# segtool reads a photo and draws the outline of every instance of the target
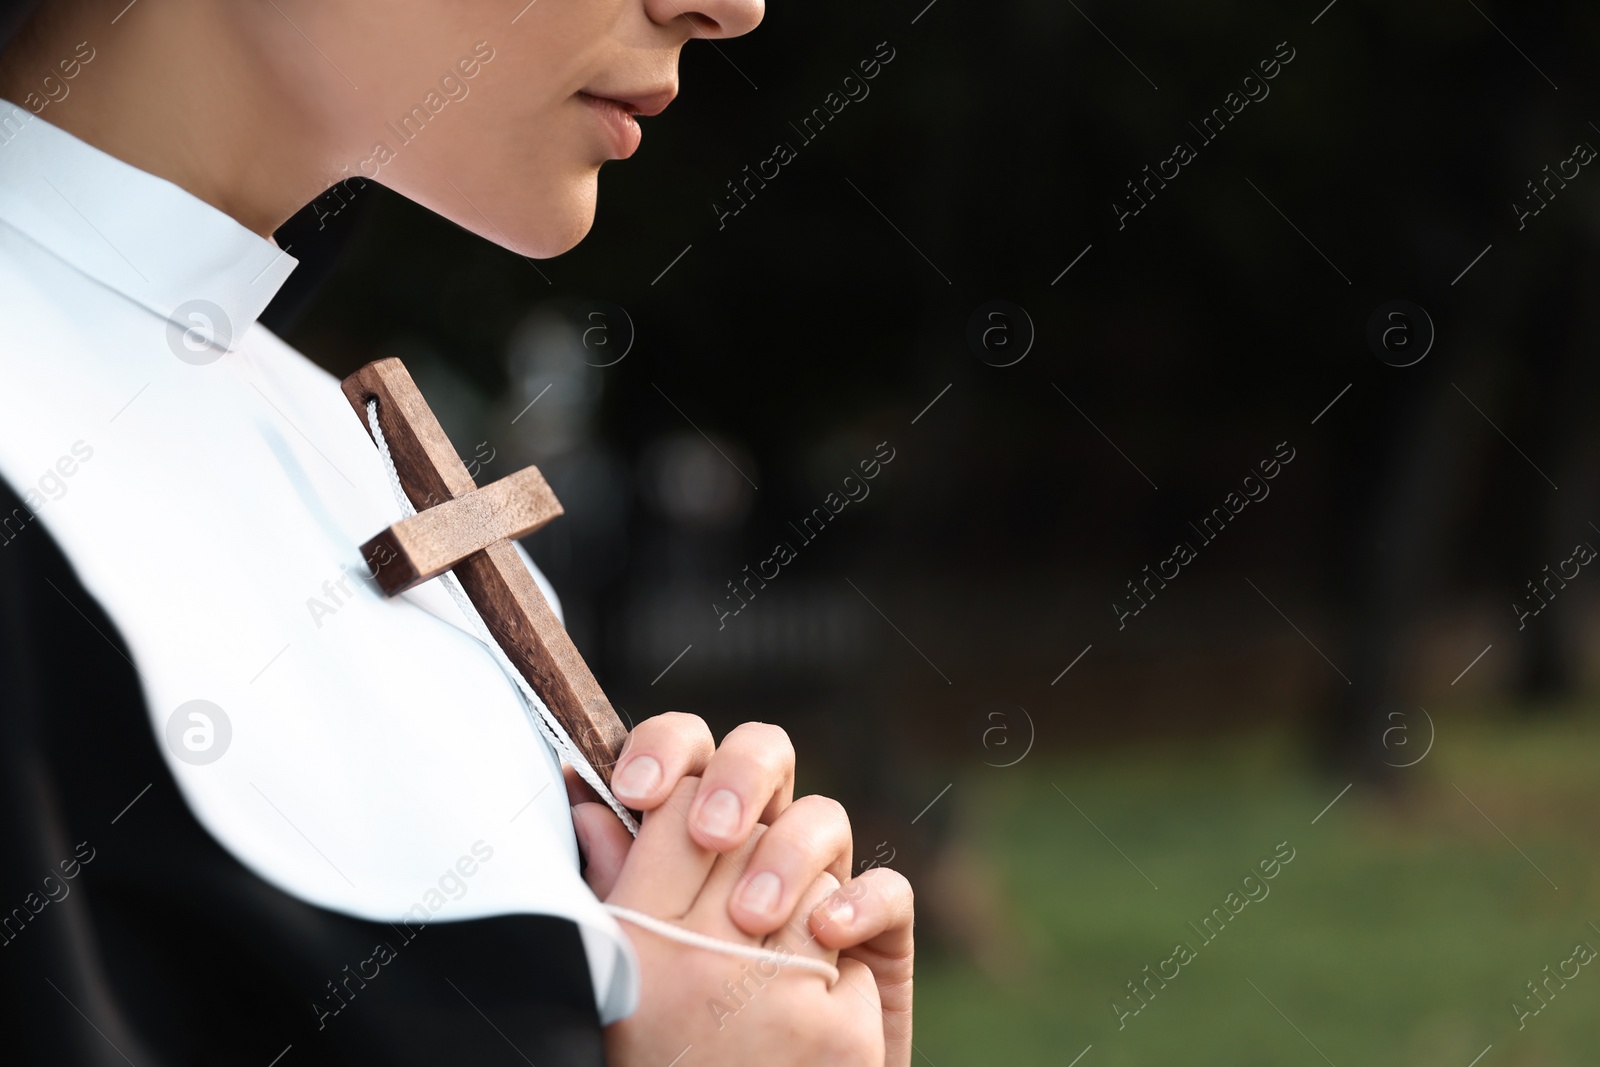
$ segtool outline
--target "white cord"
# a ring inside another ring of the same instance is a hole
[[[478,638],[493,656],[505,674],[517,687],[531,719],[552,747],[611,808],[634,837],[640,832],[638,824],[626,807],[618,801],[585,757],[575,746],[560,723],[496,641],[453,572],[447,571],[439,577],[454,601],[476,630]],[[377,399],[367,400],[367,412],[370,429],[385,466],[394,495],[405,517],[415,516],[416,512],[401,483],[377,416]]]
[[[674,941],[727,955],[782,967],[790,967],[822,975],[831,986],[838,981],[839,973],[836,967],[822,960],[797,956],[790,952],[778,952],[768,949],[726,941],[683,928],[634,910],[611,904],[604,904],[605,909],[614,916]]]

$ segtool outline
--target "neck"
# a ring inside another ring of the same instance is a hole
[[[267,236],[331,184],[338,144],[324,118],[306,104],[305,78],[293,79],[272,68],[270,58],[292,26],[251,25],[253,4],[240,4],[236,14],[204,0],[162,0],[129,7],[115,23],[103,4],[87,2],[46,4],[0,58],[0,97],[31,111],[47,100],[40,117],[122,161],[170,181],[227,214],[256,233]],[[264,15],[283,21],[268,6]]]

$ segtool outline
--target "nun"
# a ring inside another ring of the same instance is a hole
[[[573,247],[592,225],[600,167],[640,148],[642,123],[678,94],[677,55],[690,38],[726,39],[756,28],[763,0],[44,0],[0,5],[0,867],[0,1040],[7,1062],[93,1064],[817,1064],[907,1065],[911,1053],[912,893],[902,876],[878,867],[852,879],[850,819],[828,798],[794,796],[794,752],[781,728],[749,722],[717,743],[697,716],[662,714],[632,731],[605,797],[586,787],[535,725],[530,707],[437,580],[386,599],[363,566],[359,544],[400,517],[381,459],[332,378],[256,321],[297,264],[270,236],[303,207],[360,174],[521,255],[544,259]],[[637,838],[615,812],[643,812]]]

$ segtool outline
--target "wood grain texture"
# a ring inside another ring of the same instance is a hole
[[[628,733],[510,540],[562,513],[560,505],[535,467],[479,490],[402,363],[394,358],[371,362],[344,380],[341,388],[366,427],[368,398],[378,399],[378,418],[400,480],[419,515],[390,527],[362,547],[386,594],[391,595],[451,567],[496,640],[606,783]],[[448,556],[452,562],[434,570]]]
[[[472,492],[476,485],[399,358],[389,358],[369,363],[343,381],[342,389],[370,436],[365,402],[373,397],[379,401],[379,420],[404,489],[418,511]]]
[[[375,574],[386,595],[394,595],[455,567],[460,561],[498,541],[524,537],[564,512],[541,473],[532,466],[464,495],[426,509],[388,528],[362,547],[368,563],[381,562]]]

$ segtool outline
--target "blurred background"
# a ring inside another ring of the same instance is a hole
[[[595,230],[573,253],[537,263],[497,249],[370,184],[322,198],[278,235],[302,265],[265,320],[337,375],[381,356],[402,356],[481,482],[538,463],[567,512],[526,544],[560,592],[575,641],[627,717],[693,710],[722,732],[747,718],[782,723],[798,747],[802,789],[840,796],[854,813],[857,869],[887,862],[911,875],[919,896],[918,1062],[1491,1065],[1593,1064],[1600,1056],[1600,978],[1583,965],[1600,945],[1598,576],[1587,565],[1600,541],[1600,323],[1594,65],[1600,14],[1592,5],[1443,0],[1263,3],[776,2],[754,36],[685,50],[681,100],[647,125],[640,155],[605,169]],[[1240,902],[1261,862],[1289,853],[1261,900]]]

